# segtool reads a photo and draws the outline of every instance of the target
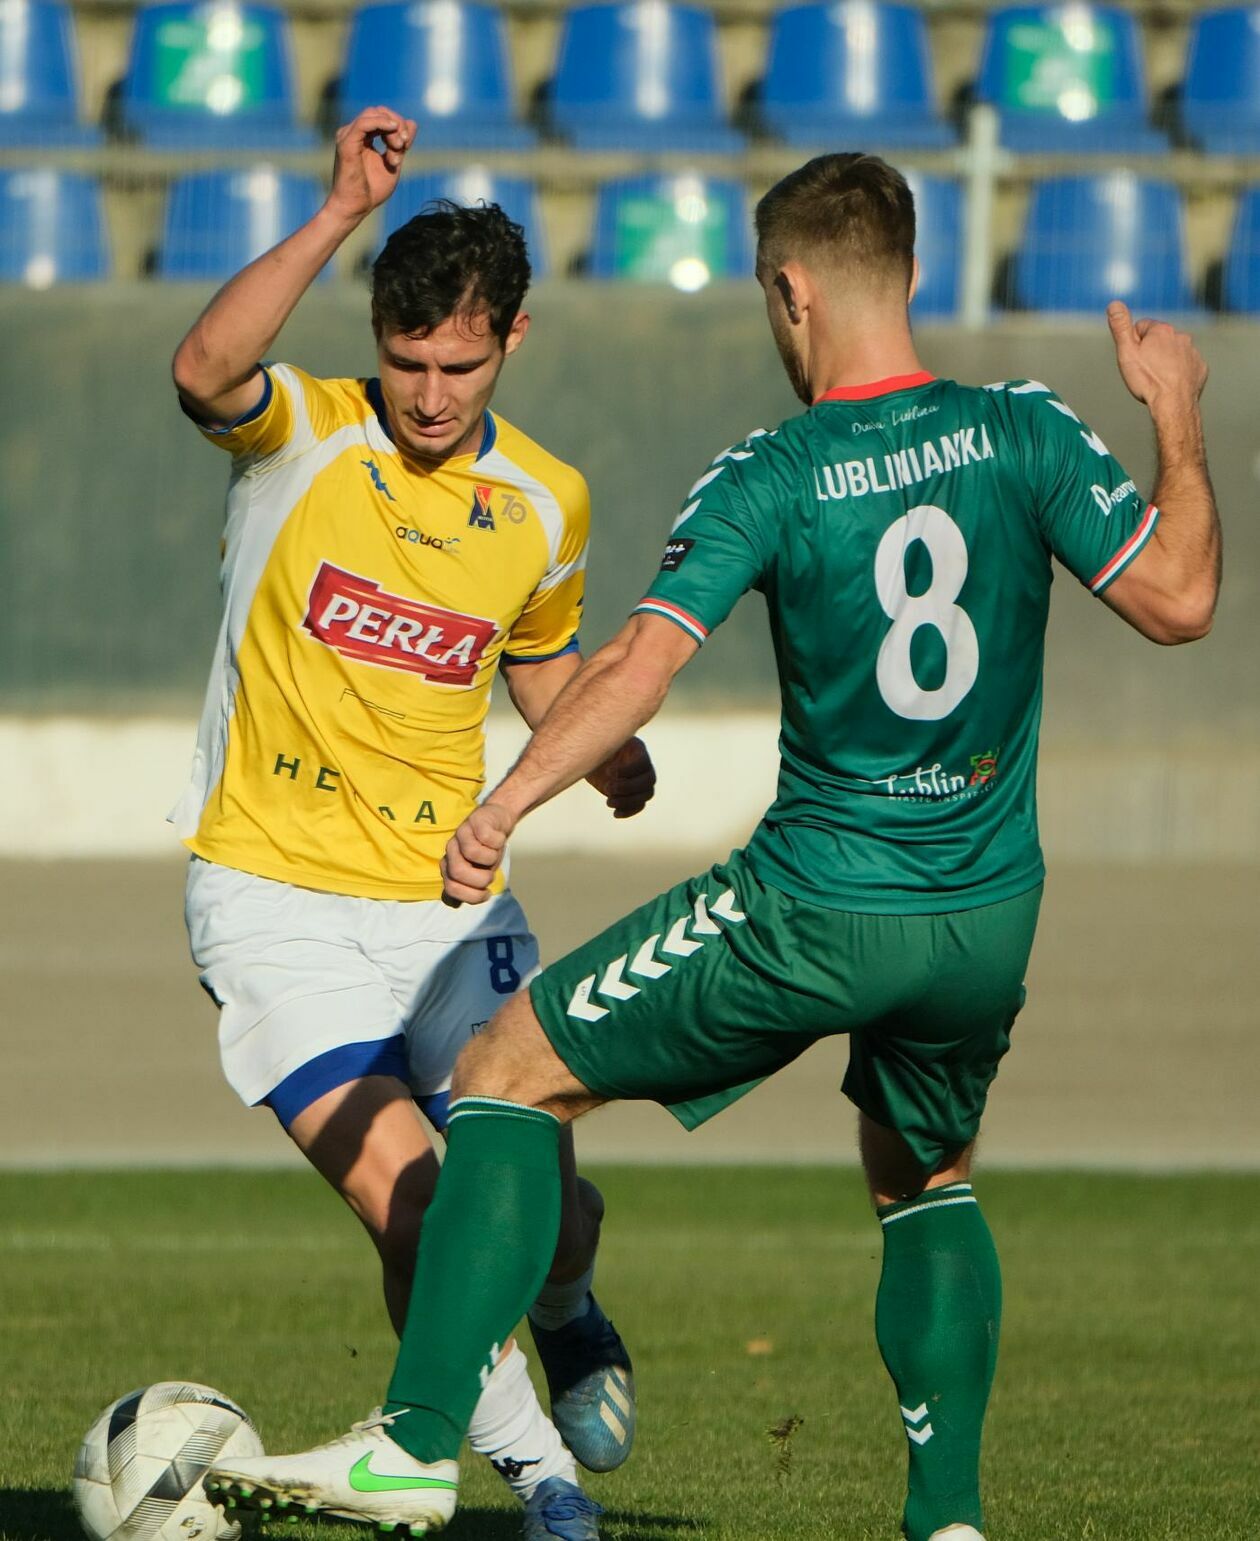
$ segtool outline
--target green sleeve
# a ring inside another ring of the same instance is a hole
[[[1034,513],[1050,551],[1092,592],[1100,595],[1130,564],[1151,538],[1158,520],[1158,510],[1140,492],[1134,481],[1093,431],[1047,387],[1035,381],[1006,386],[1016,412],[1018,435],[1033,496]]]
[[[742,487],[736,461],[721,456],[691,488],[669,536],[658,574],[634,613],[659,614],[675,623],[701,643],[724,621],[744,592],[760,585],[768,563],[764,538]]]

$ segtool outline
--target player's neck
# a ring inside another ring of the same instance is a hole
[[[907,326],[873,330],[839,324],[829,333],[817,339],[811,352],[809,375],[811,399],[816,400],[831,390],[861,386],[887,379],[917,374],[924,371]]]

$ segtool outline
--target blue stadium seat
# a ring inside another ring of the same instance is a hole
[[[100,129],[79,123],[79,81],[73,25],[69,9],[61,0],[5,0],[0,6],[0,147],[94,144],[100,140]]]
[[[852,145],[856,148],[946,148],[957,140],[954,131],[938,117],[935,105],[931,58],[923,13],[912,6],[865,0],[813,0],[778,11],[772,19],[766,76],[760,92],[760,113],[768,129],[789,143],[804,146]]]
[[[668,0],[627,0],[623,3],[578,5],[565,13],[550,103],[551,122],[579,149],[681,150],[726,153],[741,150],[744,138],[725,122],[721,95],[714,18],[709,10]]]
[[[535,184],[527,179],[496,175],[481,167],[472,166],[460,170],[438,171],[404,178],[382,210],[382,242],[435,199],[446,199],[460,204],[497,203],[505,213],[524,228],[534,279],[544,277],[548,268]]]
[[[94,177],[45,169],[0,170],[0,281],[23,283],[34,288],[45,288],[54,284],[97,280],[109,277],[110,263],[100,187]]]
[[[382,102],[418,120],[420,144],[427,148],[527,148],[535,142],[534,132],[515,120],[508,49],[503,17],[495,7],[472,0],[403,0],[364,6],[353,17],[339,96],[339,120],[345,123],[365,107]]]
[[[915,199],[917,228],[916,251],[920,266],[920,284],[911,305],[911,319],[955,317],[959,307],[962,269],[963,203],[960,185],[953,181],[910,172],[905,174]]]
[[[699,290],[715,279],[749,277],[753,270],[751,224],[743,185],[734,181],[685,174],[674,176],[640,176],[605,183],[599,188],[589,272],[595,277],[669,284],[684,291]]]
[[[313,216],[324,197],[316,178],[258,168],[244,171],[213,171],[186,175],[175,180],[169,190],[156,270],[163,279],[196,280],[224,280],[287,236]]]
[[[1034,188],[1026,218],[1022,244],[1013,268],[1015,308],[1047,311],[1100,313],[1111,299],[1123,299],[1135,310],[1157,315],[1194,309],[1186,262],[1181,195],[1174,185],[1141,179],[1126,171],[1102,176],[1067,177],[1045,181]]]
[[[1201,149],[1213,153],[1260,154],[1260,7],[1240,7],[1202,13],[1192,23],[1181,103],[1182,127]]]
[[[156,148],[298,148],[316,143],[314,131],[297,125],[287,17],[279,7],[263,4],[239,4],[234,0],[207,0],[203,3],[165,0],[137,11],[128,66],[122,89],[123,127]]]
[[[1006,7],[990,13],[976,91],[979,99],[998,107],[1003,145],[1028,153],[1160,153],[1168,151],[1167,138],[1150,127],[1140,37],[1135,17],[1113,6],[1072,2],[1060,5]]]
[[[1260,186],[1243,190],[1237,206],[1229,248],[1224,263],[1222,297],[1224,308],[1231,311],[1255,314],[1260,313]]]

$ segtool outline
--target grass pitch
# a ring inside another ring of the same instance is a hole
[[[635,1354],[641,1406],[638,1449],[623,1471],[588,1483],[607,1510],[606,1540],[890,1541],[897,1535],[904,1446],[894,1398],[874,1348],[870,1315],[881,1242],[855,1173],[847,1170],[620,1168],[594,1172],[609,1200],[600,1292]],[[4,1541],[71,1541],[79,1535],[67,1491],[74,1449],[93,1416],[116,1395],[157,1379],[187,1378],[212,1384],[244,1403],[271,1449],[299,1448],[339,1432],[381,1399],[393,1357],[369,1244],[335,1198],[307,1173],[149,1172],[0,1175],[0,1288],[0,1538]],[[1256,1368],[1260,1177],[982,1173],[977,1186],[1004,1258],[1005,1332],[985,1447],[990,1541],[1253,1541],[1260,1529]],[[520,1533],[515,1505],[483,1463],[469,1459],[455,1538],[507,1541]],[[270,1530],[298,1541],[350,1541],[369,1532],[329,1524]]]

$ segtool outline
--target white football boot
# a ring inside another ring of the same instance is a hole
[[[985,1541],[984,1537],[972,1526],[965,1524],[957,1524],[948,1526],[933,1533],[928,1541]]]
[[[291,1455],[232,1458],[213,1465],[203,1479],[210,1502],[222,1501],[227,1509],[251,1509],[276,1518],[295,1519],[320,1513],[375,1525],[382,1532],[405,1531],[416,1537],[440,1530],[453,1516],[457,1503],[458,1465],[453,1459],[424,1464],[403,1450],[387,1433],[395,1417],[377,1412],[341,1437],[312,1450]]]

